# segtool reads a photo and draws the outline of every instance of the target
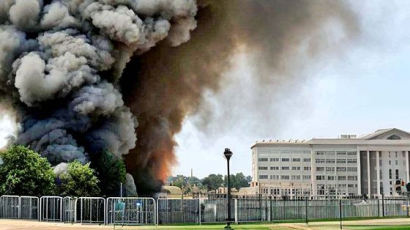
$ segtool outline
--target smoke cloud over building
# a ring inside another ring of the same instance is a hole
[[[278,0],[197,0],[2,0],[0,4],[0,94],[7,107],[15,112],[21,127],[15,143],[26,145],[42,154],[54,165],[78,160],[84,163],[96,159],[105,149],[126,161],[128,172],[133,175],[139,194],[148,194],[158,189],[175,162],[174,149],[176,144],[173,137],[180,129],[185,117],[198,111],[206,89],[219,90],[221,77],[231,66],[231,58],[239,52],[249,52],[252,63],[258,71],[257,81],[272,81],[279,85],[288,79],[283,77],[291,66],[289,56],[301,51],[312,57],[330,48],[323,29],[332,26],[342,33],[339,42],[347,41],[357,33],[355,18],[349,7],[338,1]],[[128,175],[128,184],[134,179]]]

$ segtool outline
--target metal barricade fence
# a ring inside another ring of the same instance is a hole
[[[105,199],[101,197],[83,197],[77,198],[53,196],[44,196],[40,198],[31,196],[22,196],[2,195],[0,199],[0,217],[11,219],[27,219],[45,221],[57,221],[87,223],[135,225],[173,224],[190,223],[210,223],[225,222],[227,218],[227,198],[205,199],[158,199],[139,197],[112,197]],[[373,199],[309,200],[275,200],[263,197],[231,199],[231,220],[237,222],[257,222],[285,220],[308,220],[371,217],[381,217],[410,216],[410,209],[409,200],[405,198]]]
[[[106,202],[104,198],[100,197],[81,197],[76,200],[76,221],[80,223],[105,223],[105,210]]]
[[[73,197],[64,197],[62,202],[63,210],[63,222],[66,222],[71,223],[76,222],[76,204],[77,198]]]
[[[62,222],[63,220],[63,198],[58,196],[42,196],[40,199],[40,221],[58,221]]]
[[[403,199],[384,199],[384,211],[383,209],[384,215],[385,217],[390,216],[392,217],[397,216],[407,216],[407,211],[408,207],[407,204],[407,200]]]
[[[271,204],[268,199],[259,197],[261,198],[254,197],[256,198],[248,198],[234,199],[235,209],[235,221],[238,222],[246,222],[265,221],[269,221],[270,219],[270,214],[271,210],[270,206]]]
[[[39,206],[39,198],[34,196],[21,196],[20,199],[20,219],[39,220],[40,211]]]
[[[200,199],[177,199],[179,198],[171,199],[165,199],[161,198],[157,200],[158,224],[162,224],[185,223],[199,223],[200,219]]]
[[[106,205],[106,224],[136,225],[142,225],[157,224],[156,214],[157,216],[156,207],[156,202],[153,198],[131,197],[108,197]]]
[[[2,218],[9,219],[18,219],[20,216],[20,198],[19,196],[7,195],[3,195],[0,199],[1,199],[2,207]]]
[[[227,199],[225,198],[219,198],[217,199],[205,199],[201,200],[201,223],[211,223],[222,222],[226,221],[228,217],[227,212]],[[235,218],[235,203],[232,199],[231,206],[231,218]]]

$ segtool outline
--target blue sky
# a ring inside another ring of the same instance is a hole
[[[232,116],[225,121],[221,119],[209,120],[211,130],[204,130],[197,125],[198,116],[191,116],[185,122],[182,132],[176,138],[179,144],[176,152],[179,164],[174,167],[173,173],[189,175],[192,167],[195,176],[203,177],[211,173],[225,173],[226,167],[222,153],[225,147],[231,148],[234,153],[232,160],[232,171],[251,175],[251,156],[250,147],[256,140],[267,139],[309,139],[313,137],[336,137],[342,134],[366,134],[381,128],[394,127],[410,131],[410,102],[409,98],[410,74],[410,1],[372,1],[352,2],[362,28],[362,34],[358,40],[346,47],[343,55],[317,60],[305,73],[306,79],[297,90],[282,92],[279,101],[276,96],[270,106],[280,109],[254,111],[258,107],[251,104],[252,100],[247,101],[248,92],[256,89],[246,89],[252,86],[252,72],[246,64],[246,55],[237,57],[237,66],[225,76],[230,80],[224,91],[207,95],[206,99],[217,106],[232,106]],[[229,92],[237,92],[240,101],[228,97]]]

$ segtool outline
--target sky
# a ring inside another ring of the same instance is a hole
[[[231,114],[226,114],[218,119],[208,119],[206,128],[198,124],[201,115],[194,115],[186,118],[182,131],[175,137],[179,145],[176,150],[178,163],[173,170],[173,174],[190,175],[192,168],[194,176],[202,178],[212,173],[226,174],[226,162],[223,156],[224,148],[230,148],[234,154],[231,160],[231,172],[236,173],[240,172],[251,176],[251,147],[257,140],[270,139],[310,139],[314,137],[337,137],[341,134],[354,134],[361,135],[373,132],[378,129],[395,127],[410,132],[410,103],[409,99],[410,71],[410,1],[372,1],[352,1],[353,8],[357,14],[361,28],[361,36],[355,41],[344,48],[343,54],[315,59],[303,73],[304,77],[301,83],[292,90],[292,85],[286,86],[291,90],[283,90],[278,98],[276,93],[265,93],[263,101],[256,98],[248,99],[251,91],[258,90],[254,83],[251,68],[247,63],[245,54],[238,55],[234,60],[236,64],[224,78],[229,79],[221,92],[208,92],[205,98],[206,103],[214,104],[216,114],[221,105],[233,110]],[[264,109],[269,106],[275,109]]]

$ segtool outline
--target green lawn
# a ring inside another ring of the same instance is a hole
[[[357,230],[410,230],[410,225],[405,225],[401,226],[346,226],[346,229]]]

